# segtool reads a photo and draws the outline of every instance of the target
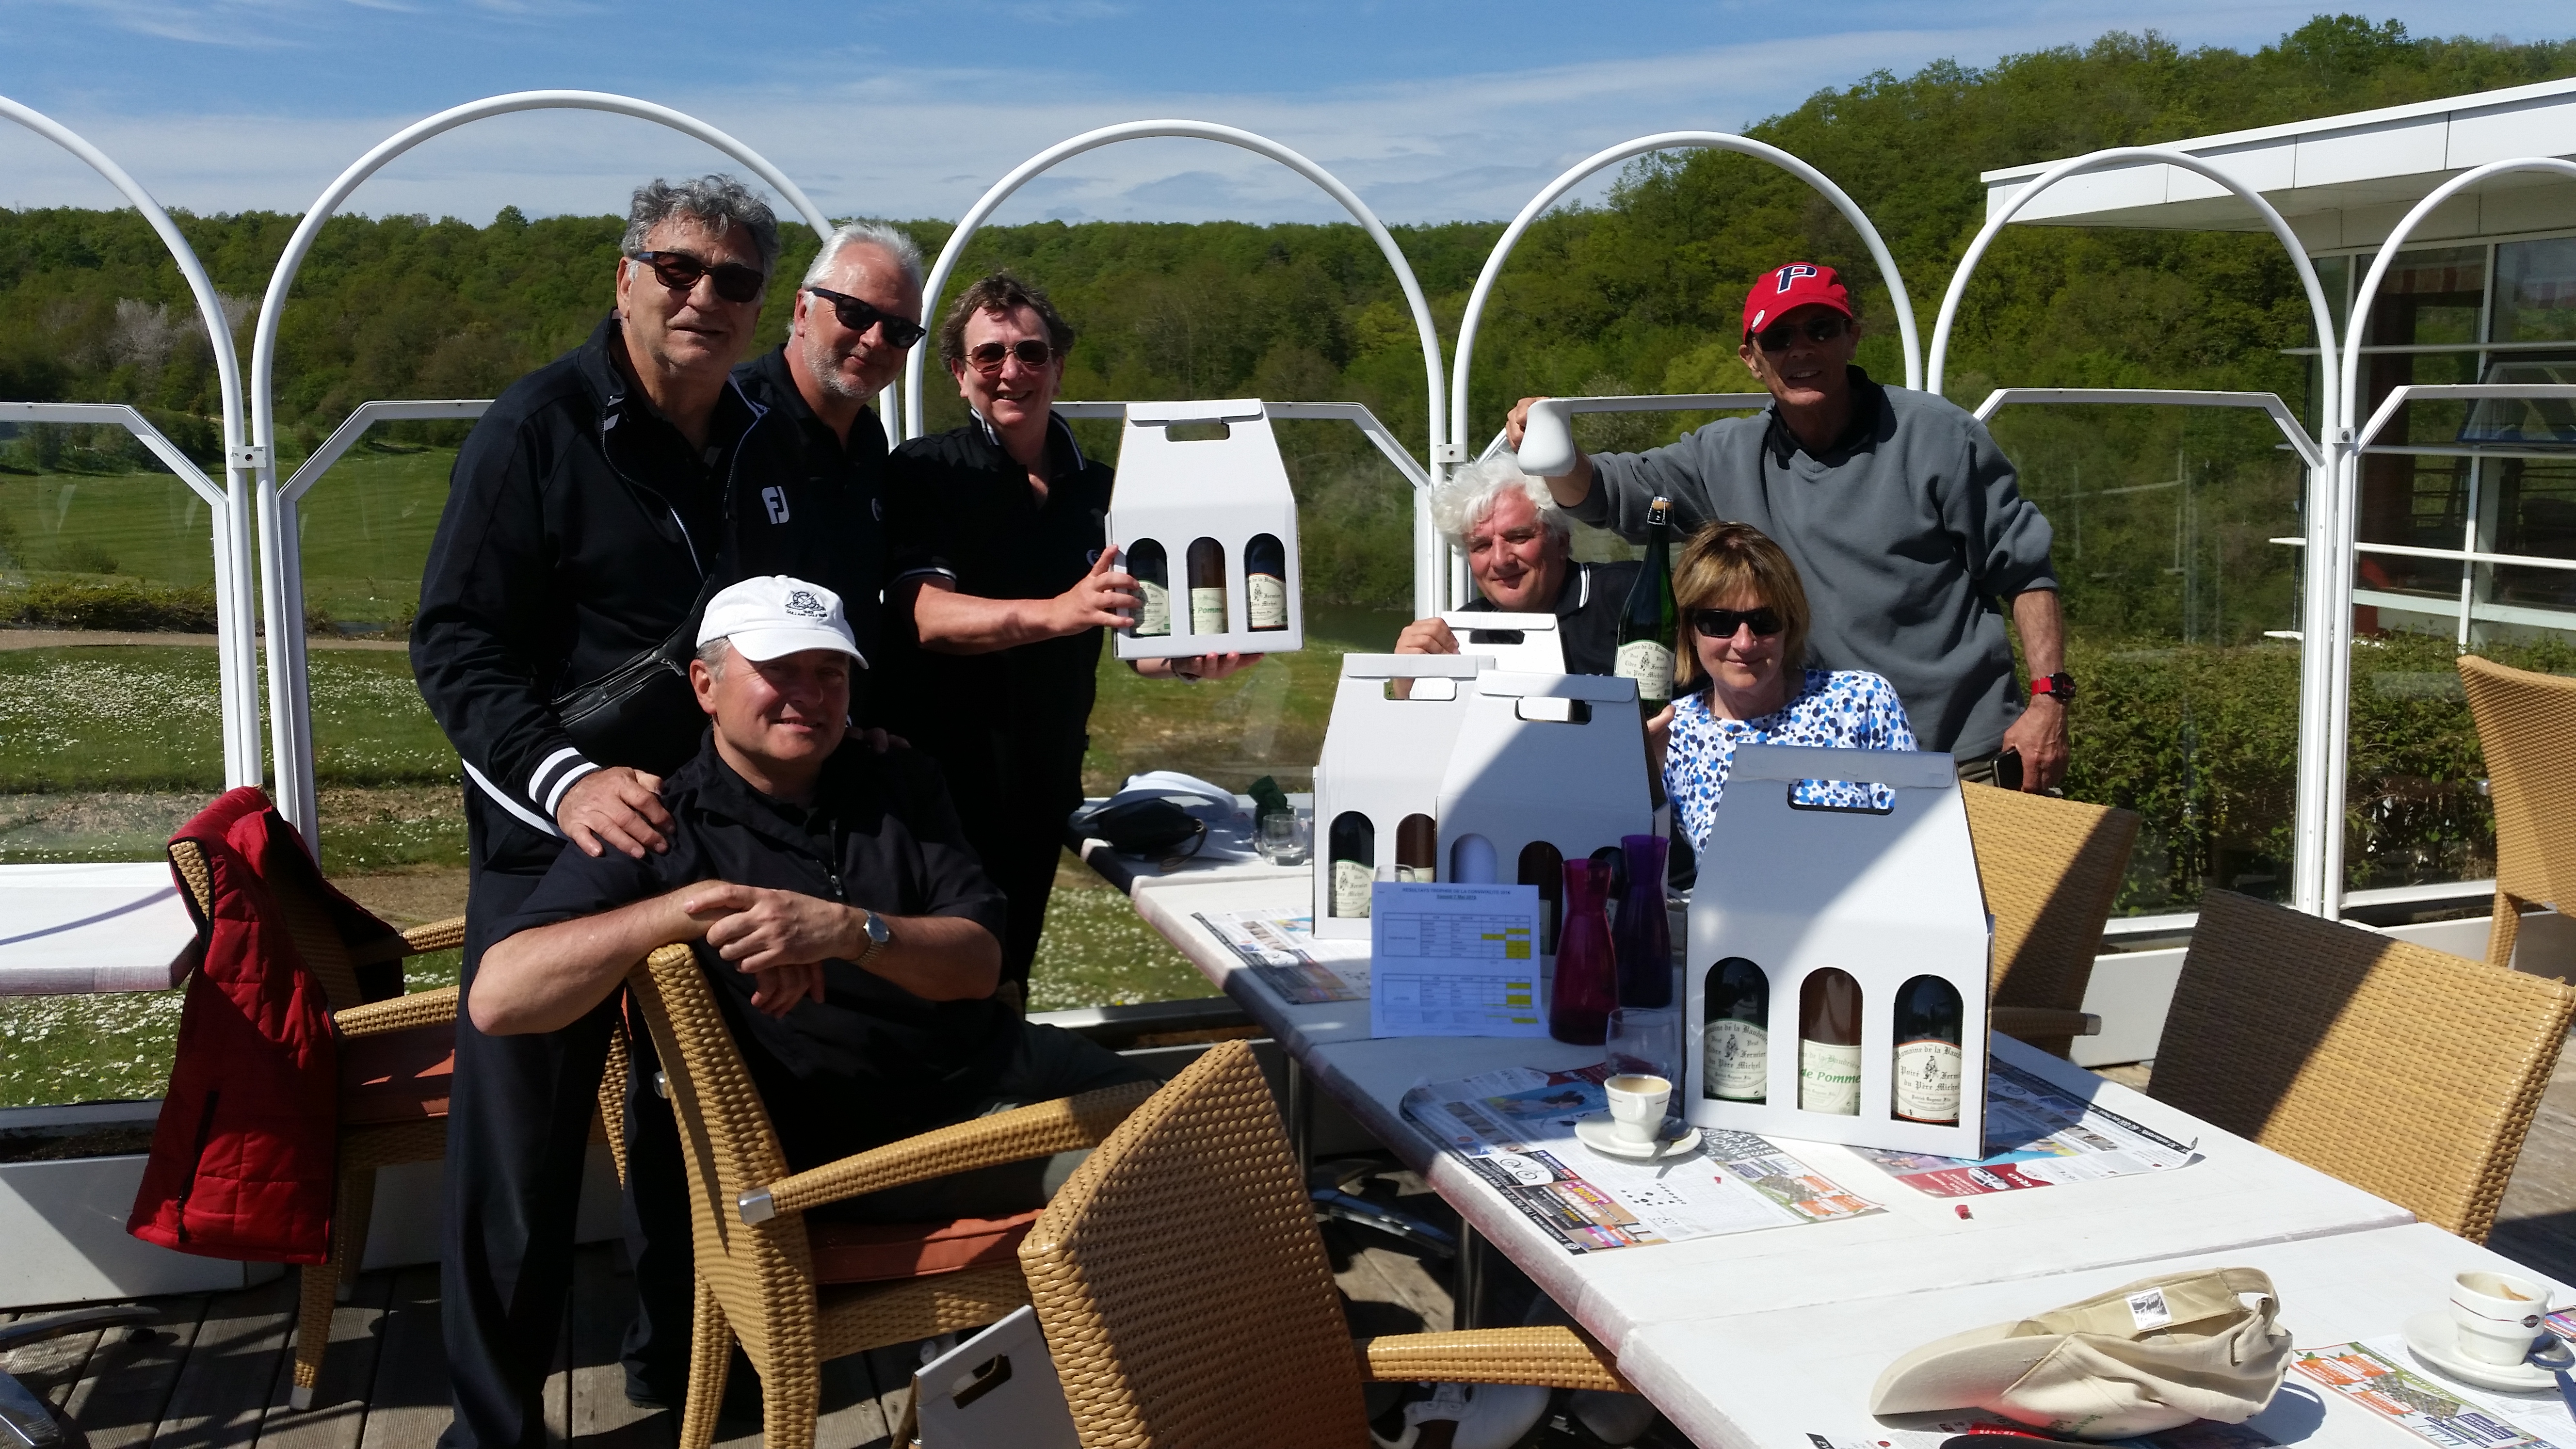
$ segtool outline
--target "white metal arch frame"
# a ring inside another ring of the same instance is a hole
[[[925,314],[935,315],[944,288],[974,235],[998,208],[1029,181],[1074,156],[1124,141],[1154,138],[1199,139],[1231,145],[1277,161],[1321,188],[1344,208],[1376,244],[1395,272],[1415,322],[1426,368],[1430,472],[1435,482],[1442,473],[1442,446],[1448,435],[1444,412],[1443,361],[1434,320],[1417,279],[1400,248],[1370,208],[1332,173],[1293,149],[1256,133],[1215,123],[1183,119],[1159,119],[1121,123],[1073,136],[1032,156],[995,183],[963,217],[940,254],[924,286]],[[1425,614],[1425,579],[1436,579],[1438,538],[1431,528],[1423,491],[1417,486],[1414,501],[1416,614]],[[921,436],[924,426],[925,351],[917,347],[907,361],[903,400],[905,438]]]
[[[599,111],[654,122],[698,139],[742,164],[792,206],[819,237],[828,237],[834,225],[800,188],[749,146],[693,116],[653,103],[608,93],[573,90],[545,90],[505,94],[461,105],[422,120],[381,142],[346,169],[311,205],[282,253],[261,306],[254,343],[250,387],[252,447],[258,474],[259,529],[265,561],[266,636],[271,662],[269,685],[279,804],[318,855],[318,819],[311,754],[309,686],[306,669],[297,501],[279,488],[275,457],[274,371],[281,314],[297,273],[322,228],[352,191],[381,168],[426,140],[475,121],[524,111],[558,109]]]
[[[2360,348],[2378,292],[2396,255],[2426,219],[2453,196],[2496,176],[2520,172],[2546,172],[2576,180],[2576,163],[2553,157],[2526,157],[2488,163],[2469,170],[2439,186],[2412,207],[2381,244],[2355,295],[2339,370],[2333,353],[2326,356],[2327,373],[2339,381],[2326,391],[2339,410],[2325,434],[2333,441],[2338,509],[2329,552],[2339,579],[2340,625],[2348,633],[2357,541],[2357,495],[2361,454],[2393,415],[2399,400],[2393,398],[2364,434],[2356,436],[2352,423],[2360,413]],[[2338,650],[2330,743],[2332,817],[2339,823],[2345,806],[2349,744],[2349,650]],[[2324,885],[2331,915],[2342,894],[2343,832],[2337,829],[2331,833]],[[2506,389],[2477,395],[2446,388],[2450,396],[2528,395],[2535,389]],[[2319,548],[2310,546],[2312,572]]]
[[[2302,617],[2301,706],[2294,827],[2293,904],[2300,910],[2333,918],[2339,911],[2340,827],[2344,790],[2339,719],[2349,665],[2348,552],[2329,545],[2347,531],[2345,490],[2337,486],[2338,469],[2330,457],[2324,466],[2310,466],[2305,525],[2307,539]],[[2101,150],[2054,165],[2013,195],[1983,226],[1959,262],[1938,314],[1929,353],[1927,389],[1941,392],[1950,333],[1969,281],[2000,230],[2042,193],[2068,178],[2108,167],[2153,162],[2183,168],[2224,187],[2254,209],[2290,255],[2307,295],[2326,377],[2337,376],[2338,354],[2330,307],[2314,268],[2289,224],[2261,194],[2203,158],[2161,146]],[[2330,440],[2343,436],[2342,411],[2334,388],[2326,388],[2319,437]],[[2154,403],[2153,393],[2141,393],[2138,401]]]
[[[1461,321],[1451,380],[1452,457],[1448,461],[1464,461],[1470,375],[1475,341],[1484,309],[1508,257],[1528,228],[1572,188],[1609,166],[1653,151],[1695,149],[1726,151],[1764,161],[1792,174],[1826,197],[1856,229],[1890,290],[1897,315],[1905,366],[1905,387],[1921,387],[1921,348],[1913,309],[1896,262],[1866,214],[1835,182],[1804,160],[1780,148],[1730,132],[1677,131],[1644,136],[1601,150],[1565,171],[1526,204],[1498,240],[1474,286]]]
[[[128,172],[85,139],[44,114],[0,96],[0,115],[56,143],[99,173],[136,208],[164,244],[192,293],[216,362],[226,458],[226,480],[219,499],[211,499],[214,586],[218,609],[219,673],[227,789],[262,782],[250,493],[254,484],[245,442],[244,389],[230,326],[208,273],[164,209]],[[146,428],[135,433],[168,463],[157,432]],[[196,470],[189,464],[179,474],[194,487]]]

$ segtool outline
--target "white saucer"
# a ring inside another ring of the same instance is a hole
[[[2557,1384],[2552,1373],[2529,1364],[2497,1365],[2470,1359],[2457,1350],[2457,1329],[2447,1308],[2414,1314],[2404,1322],[2403,1333],[2409,1349],[2425,1363],[2443,1373],[2481,1387],[2522,1392],[2553,1390]]]
[[[1575,1124],[1576,1135],[1585,1146],[1608,1155],[1628,1160],[1647,1161],[1680,1158],[1696,1153],[1700,1140],[1698,1128],[1685,1128],[1680,1134],[1656,1143],[1635,1143],[1617,1136],[1614,1123],[1605,1112],[1580,1119]]]

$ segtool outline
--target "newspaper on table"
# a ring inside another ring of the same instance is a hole
[[[2304,1376],[2442,1449],[2576,1449],[2576,1424],[2554,1387],[2521,1394],[2469,1387],[2422,1362],[2407,1349],[2403,1335],[2393,1335],[2294,1352],[2293,1367]]]
[[[1291,1006],[1366,1000],[1369,995],[1369,970],[1365,944],[1357,941],[1319,941],[1313,936],[1311,913],[1287,909],[1195,913],[1194,919],[1239,957],[1254,976]]]
[[[1610,1068],[1597,1064],[1558,1073],[1513,1066],[1460,1080],[1417,1086],[1403,1100],[1405,1113],[1570,1252],[1583,1253],[1859,1216],[1884,1210],[1825,1178],[1765,1139],[1745,1132],[1703,1131],[1698,1154],[1653,1164],[1609,1158],[1579,1143],[1574,1122],[1607,1109],[1601,1082]]]
[[[1938,1449],[1953,1437],[2001,1426],[2021,1427],[1992,1414],[1901,1415],[1902,1428],[1881,1426],[1868,1431],[1830,1436],[1813,1432],[1804,1435],[1811,1449]],[[2106,1449],[2278,1449],[2277,1442],[2250,1426],[2201,1420],[2148,1435],[2094,1442]],[[2031,1441],[1999,1438],[1994,1441],[2003,1446]]]
[[[1909,1186],[1934,1198],[1960,1197],[2138,1174],[2180,1167],[2199,1160],[2194,1150],[2123,1116],[2083,1100],[2022,1069],[1990,1057],[1988,1072],[1987,1146],[2001,1149],[1982,1159],[1966,1160],[1872,1148],[1853,1149]]]

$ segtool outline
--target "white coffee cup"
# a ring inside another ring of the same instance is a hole
[[[2478,1270],[2456,1273],[2449,1301],[2460,1353],[2473,1361],[2506,1366],[2524,1362],[2530,1345],[2544,1330],[2542,1318],[2550,1309],[2549,1291],[2530,1279]]]
[[[1615,1136],[1622,1141],[1638,1144],[1651,1143],[1659,1139],[1672,1088],[1671,1081],[1661,1076],[1638,1074],[1612,1076],[1605,1081],[1604,1088]]]

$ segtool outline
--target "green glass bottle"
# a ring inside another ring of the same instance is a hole
[[[1643,564],[1622,606],[1617,639],[1615,674],[1636,680],[1641,701],[1650,712],[1670,700],[1674,686],[1675,645],[1678,620],[1671,579],[1669,500],[1658,496],[1650,509],[1647,549]]]

